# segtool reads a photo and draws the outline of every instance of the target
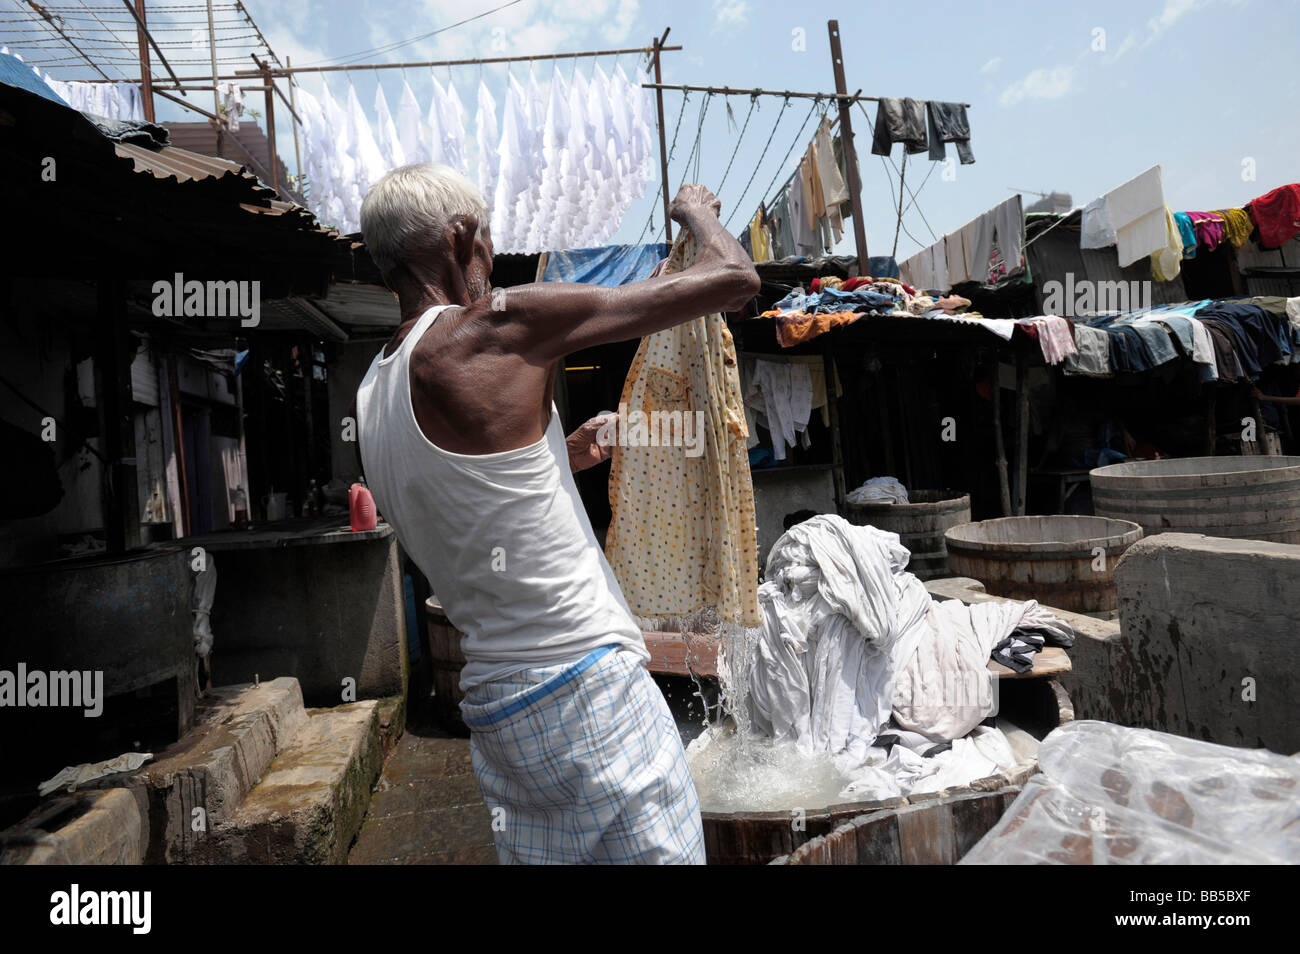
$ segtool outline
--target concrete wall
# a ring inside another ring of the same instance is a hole
[[[334,706],[346,701],[341,694],[345,677],[355,681],[357,699],[396,695],[405,691],[407,674],[406,619],[395,536],[390,533],[380,539],[359,539],[310,545],[224,550],[215,553],[218,582],[211,620],[214,636],[213,685],[231,685],[286,676],[297,678],[308,707]]]
[[[753,479],[760,567],[764,566],[771,547],[784,532],[783,522],[786,515],[799,510],[808,509],[820,513],[836,513],[832,472],[828,470],[793,470],[785,472],[775,468],[770,470],[755,470]]]
[[[1078,716],[1161,730],[1228,745],[1266,748],[1288,755],[1300,749],[1300,638],[1300,546],[1172,533],[1150,536],[1127,550],[1115,571],[1122,631],[1109,638],[1080,640],[1071,654],[1075,669],[1066,680]]]
[[[340,479],[349,485],[360,476],[356,443],[340,440],[343,418],[355,414],[355,401],[357,389],[375,357],[385,345],[385,340],[362,340],[339,345],[334,360],[330,363],[327,385],[330,419],[331,472],[334,478]]]

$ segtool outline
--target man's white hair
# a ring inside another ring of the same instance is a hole
[[[486,224],[487,206],[478,188],[465,176],[449,166],[430,162],[402,166],[387,173],[368,190],[360,211],[360,223],[363,239],[371,257],[385,278],[412,253],[420,247],[429,247],[441,239],[444,229],[456,215],[477,214],[481,224]]]

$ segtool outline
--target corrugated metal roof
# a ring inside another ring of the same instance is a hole
[[[114,148],[119,156],[133,161],[136,172],[148,172],[161,179],[171,178],[179,182],[196,181],[213,178],[219,179],[228,175],[246,180],[250,185],[259,187],[269,194],[274,194],[272,190],[262,187],[258,179],[239,164],[228,160],[211,157],[172,146],[166,146],[156,150],[125,143],[116,143]]]

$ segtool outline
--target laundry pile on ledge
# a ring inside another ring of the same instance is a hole
[[[761,634],[751,638],[739,665],[729,645],[724,669],[745,684],[729,688],[746,724],[758,735],[832,758],[846,782],[842,797],[880,799],[963,784],[1011,767],[1015,762],[1006,736],[989,718],[997,713],[996,676],[987,668],[991,657],[1022,671],[1032,666],[1032,655],[1046,645],[1073,646],[1073,629],[1034,601],[967,604],[933,600],[919,579],[905,569],[911,556],[896,534],[850,523],[836,515],[819,515],[791,528],[772,546],[759,596],[763,617]]]

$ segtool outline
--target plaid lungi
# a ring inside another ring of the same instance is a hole
[[[500,863],[616,863],[667,864],[705,863],[698,799],[675,722],[660,691],[638,656],[610,645],[594,651],[576,663],[528,670],[472,688],[460,705],[465,722],[471,730],[471,760],[492,817]]]

